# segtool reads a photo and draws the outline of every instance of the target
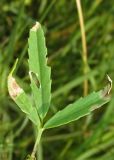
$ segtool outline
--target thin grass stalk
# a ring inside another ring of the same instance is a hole
[[[84,21],[82,9],[80,0],[76,0],[77,9],[79,18],[80,27],[81,31],[82,43],[82,51],[83,49],[82,54],[82,58],[84,66],[84,70],[83,71],[85,76],[87,74],[88,70],[88,64],[87,53],[87,49],[86,36],[85,32]],[[88,81],[86,78],[84,81],[84,95],[85,97],[88,93]]]

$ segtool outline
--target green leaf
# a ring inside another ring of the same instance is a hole
[[[94,92],[87,96],[88,97],[81,98],[72,104],[68,105],[67,107],[62,110],[57,112],[52,118],[48,120],[44,126],[45,129],[52,128],[66,124],[70,122],[78,119],[86,115],[91,114],[89,113],[96,109],[100,107],[104,104],[108,102],[110,99],[110,97],[108,95],[110,89],[110,85],[109,85],[104,88],[104,89],[97,92]]]
[[[17,63],[17,60],[12,70],[8,77],[8,89],[10,96],[15,102],[19,107],[28,117],[35,125],[40,126],[40,120],[38,116],[38,114],[36,108],[32,106],[30,99],[25,93],[23,89],[19,86],[15,79],[15,78],[12,77],[12,73],[13,73]]]
[[[51,82],[50,77],[51,71],[50,67],[47,66],[47,61],[46,54],[47,56],[47,51],[45,43],[45,39],[42,27],[41,26],[37,21],[36,24],[30,31],[30,36],[28,41],[29,45],[29,50],[28,48],[29,56],[29,66],[30,70],[31,86],[32,91],[36,107],[37,107],[39,115],[40,115],[41,119],[43,119],[46,114],[48,110],[50,105],[51,95]],[[39,87],[36,83],[31,73],[34,73],[32,74],[36,75],[37,81],[39,81]]]

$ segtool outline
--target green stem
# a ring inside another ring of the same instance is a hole
[[[80,0],[76,0],[77,7],[79,19],[80,26],[82,39],[82,45],[83,53],[82,51],[83,54],[82,55],[84,67],[84,74],[85,76],[88,72],[88,63],[87,50],[87,46],[86,37],[85,30],[84,21],[82,9]],[[89,80],[85,79],[84,84],[84,95],[85,97],[88,93],[88,81]]]
[[[31,158],[35,158],[35,153],[36,155],[37,148],[40,142],[41,136],[43,132],[44,129],[42,128],[40,129],[39,129],[36,141],[31,155]]]

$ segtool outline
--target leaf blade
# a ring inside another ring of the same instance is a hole
[[[45,39],[42,27],[41,26],[37,21],[36,24],[30,31],[30,34],[28,42],[29,43],[29,47],[28,51],[29,55],[29,65],[30,71],[34,73],[37,77],[40,84],[40,87],[38,88],[33,81],[32,79],[31,82],[31,87],[33,94],[35,103],[38,108],[38,112],[41,118],[43,119],[46,114],[48,110],[50,105],[51,95],[51,79],[50,81],[51,70],[49,66],[47,66],[47,61],[46,57],[47,53],[47,49],[45,43]],[[36,96],[37,98],[37,99],[35,98]]]
[[[94,110],[100,107],[104,104],[108,102],[110,98],[109,97],[107,94],[110,86],[106,86],[105,89],[101,90],[97,92],[94,92],[87,96],[88,97],[81,98],[73,103],[74,104],[70,104],[62,110],[57,112],[54,116],[47,121],[44,126],[45,129],[57,127],[68,123],[76,120],[86,115],[87,115]]]
[[[36,108],[32,106],[32,105],[28,97],[25,93],[23,89],[18,85],[16,81],[12,76],[13,75],[9,75],[8,78],[8,89],[10,96],[22,111],[23,112],[27,115],[27,116],[35,125],[40,126],[40,120],[38,116]]]

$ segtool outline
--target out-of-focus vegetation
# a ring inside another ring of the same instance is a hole
[[[88,62],[90,69],[86,76],[83,73],[84,67],[82,57],[82,45],[79,21],[76,4],[75,0],[67,1],[63,0],[59,1],[55,0],[49,1],[51,0],[26,0],[25,2],[20,0],[9,0],[11,1],[0,0],[0,80],[0,160],[14,160],[18,159],[21,160],[25,159],[27,154],[30,153],[33,147],[35,137],[34,128],[31,123],[18,108],[14,102],[9,97],[7,89],[7,76],[16,58],[19,57],[19,62],[17,66],[16,75],[18,75],[18,81],[28,94],[30,93],[28,71],[28,66],[27,41],[29,30],[36,20],[43,24],[45,32],[49,58],[48,62],[52,69],[52,103],[50,111],[46,118],[47,119],[54,113],[73,101],[83,95],[83,83],[86,77],[89,81],[89,92],[100,89],[106,84],[106,74],[108,73],[113,80],[114,76],[114,61],[113,63],[114,55],[114,9],[113,0],[108,1],[104,0],[93,0],[95,1],[85,0],[81,1],[83,11],[86,33],[88,53]],[[96,111],[90,116],[56,129],[48,130],[43,134],[42,142],[38,151],[39,160],[70,160],[68,159],[77,160],[113,160],[114,154],[114,99],[112,98],[111,101],[102,108]],[[112,96],[113,98],[114,91],[112,88]]]

